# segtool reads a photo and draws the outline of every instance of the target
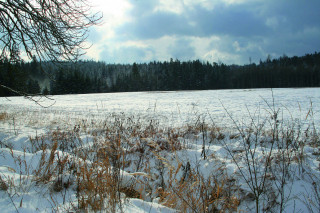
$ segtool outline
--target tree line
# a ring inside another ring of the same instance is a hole
[[[291,57],[284,55],[280,58],[271,60],[269,55],[265,61],[260,60],[259,64],[252,63],[245,65],[226,65],[222,63],[215,63],[203,62],[199,60],[187,61],[182,61],[172,59],[162,62],[156,61],[147,63],[119,64],[105,64],[104,62],[88,61],[80,61],[76,63],[66,62],[58,65],[48,62],[39,63],[35,58],[30,62],[11,63],[5,60],[0,61],[0,83],[8,85],[15,90],[24,91],[31,94],[50,94],[54,95],[61,94],[99,93],[116,92],[151,91],[194,90],[225,89],[266,88],[301,87],[320,87],[320,53],[314,53],[299,57],[295,56]],[[9,96],[16,95],[14,92],[5,88],[0,88],[0,96]]]

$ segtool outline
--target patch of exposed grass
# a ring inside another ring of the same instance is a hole
[[[5,121],[9,119],[9,114],[5,112],[1,112],[0,115],[0,121]]]

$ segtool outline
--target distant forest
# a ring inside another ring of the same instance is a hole
[[[18,91],[22,91],[29,94],[43,94],[47,95],[68,94],[98,93],[119,92],[144,91],[163,91],[186,90],[232,89],[259,88],[313,87],[320,87],[320,53],[315,52],[301,57],[288,57],[285,55],[277,59],[273,59],[269,56],[258,64],[253,63],[246,65],[226,65],[222,63],[214,63],[204,62],[197,60],[182,62],[177,59],[163,62],[159,62],[124,64],[107,64],[103,62],[89,61],[80,61],[76,63],[67,62],[56,64],[49,62],[42,62],[41,64],[34,59],[30,62],[22,62],[14,64],[10,63],[6,60],[0,61],[0,84],[4,85]],[[13,96],[17,94],[10,90],[0,87],[0,96]]]

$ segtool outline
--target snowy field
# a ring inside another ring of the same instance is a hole
[[[259,198],[259,211],[272,212],[320,212],[320,206],[320,164],[319,136],[320,118],[320,88],[309,88],[291,89],[272,89],[156,92],[116,93],[102,94],[64,95],[38,99],[38,104],[21,97],[0,98],[0,200],[1,212],[28,212],[75,211],[75,206],[79,208],[79,196],[76,183],[61,191],[51,189],[58,180],[73,176],[68,169],[62,168],[63,174],[56,175],[52,174],[48,180],[39,182],[41,159],[50,159],[51,153],[55,163],[62,156],[83,161],[76,149],[89,149],[106,139],[95,130],[99,127],[111,129],[119,126],[115,133],[124,132],[121,138],[121,144],[126,142],[126,160],[131,163],[119,170],[122,177],[120,185],[128,187],[128,183],[135,181],[134,189],[140,192],[140,199],[132,198],[120,198],[122,204],[117,204],[116,211],[135,212],[174,212],[178,211],[203,212],[203,208],[199,204],[207,205],[207,211],[220,210],[227,208],[239,211],[254,212]],[[77,132],[74,141],[81,141],[78,147],[62,149],[50,147],[50,142],[60,142],[52,136],[63,131]],[[200,199],[195,202],[189,197],[179,200],[184,194],[179,194],[181,190],[202,194],[194,187],[199,183],[204,184],[211,200],[207,203]],[[221,188],[232,193],[222,195],[217,192],[217,199],[213,201],[214,182],[225,181]],[[30,141],[42,136],[49,145],[38,149]],[[273,166],[277,157],[287,159],[277,166]],[[187,189],[188,184],[177,186],[186,179],[192,183]],[[169,199],[177,199],[177,206],[170,204]],[[176,195],[174,198],[162,191],[167,190]],[[86,158],[90,165],[94,164],[94,158]],[[224,203],[223,199],[228,200],[229,207]],[[50,170],[47,165],[42,172]],[[133,125],[139,134],[132,130]],[[217,171],[224,175],[216,176]],[[260,194],[261,188],[265,191]],[[170,162],[168,167],[165,162]]]
[[[273,89],[273,92],[269,89],[235,90],[197,91],[165,92],[147,92],[125,93],[92,94],[78,95],[65,95],[50,97],[54,100],[44,99],[40,99],[39,103],[44,107],[51,106],[48,108],[44,108],[26,99],[19,97],[13,97],[9,99],[4,98],[0,98],[1,110],[10,113],[23,112],[24,115],[30,113],[33,117],[36,113],[38,116],[45,115],[43,122],[49,122],[60,116],[64,118],[75,119],[87,118],[96,119],[103,119],[111,114],[122,114],[138,116],[144,119],[157,119],[162,125],[175,126],[179,126],[194,122],[194,119],[203,118],[220,126],[233,126],[230,122],[230,117],[227,112],[229,112],[235,120],[240,121],[247,119],[256,114],[263,115],[270,112],[270,107],[276,110],[280,109],[283,116],[288,119],[296,119],[303,120],[307,114],[312,104],[314,115],[319,114],[320,108],[320,88],[307,88],[303,89]],[[320,116],[314,116],[316,124],[320,124]]]

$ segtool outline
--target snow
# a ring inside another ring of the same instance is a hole
[[[315,105],[319,102],[320,96],[319,88],[307,88],[303,89],[273,89],[273,92],[269,89],[236,90],[192,91],[170,92],[144,92],[122,93],[94,94],[53,96],[53,100],[42,98],[39,103],[46,107],[55,104],[46,110],[28,100],[17,97],[13,97],[8,100],[4,98],[0,98],[1,107],[3,111],[9,112],[19,112],[28,116],[37,117],[37,121],[43,122],[65,116],[66,113],[69,118],[79,118],[88,117],[104,119],[104,117],[114,113],[117,114],[124,113],[128,116],[133,115],[139,116],[143,118],[155,118],[167,125],[181,125],[192,122],[200,116],[204,116],[209,120],[214,120],[219,126],[230,125],[230,120],[224,108],[225,107],[235,120],[241,121],[244,116],[249,116],[248,112],[253,113],[260,109],[261,113],[266,113],[266,111],[270,111],[269,107],[273,107],[273,101],[275,104],[275,110],[279,108],[283,109],[284,116],[289,117],[291,112],[293,119],[303,119],[306,115],[312,104]],[[319,123],[319,116],[314,116],[316,123]],[[313,108],[315,114],[319,114],[319,109]]]
[[[134,150],[142,146],[149,147],[154,146],[160,158],[165,158],[173,167],[190,162],[191,168],[198,168],[198,172],[208,179],[223,164],[228,174],[238,175],[238,183],[246,194],[251,191],[239,173],[239,168],[234,162],[224,144],[227,144],[242,168],[246,166],[241,159],[242,143],[239,138],[231,139],[231,135],[239,133],[237,129],[241,129],[250,126],[253,120],[258,124],[263,123],[264,119],[272,120],[272,116],[277,112],[277,119],[283,121],[283,125],[289,125],[297,124],[294,128],[303,129],[312,125],[319,133],[320,121],[320,88],[304,88],[300,89],[290,88],[287,89],[272,89],[228,90],[202,91],[144,92],[70,95],[53,96],[49,99],[41,98],[37,104],[21,97],[0,98],[0,113],[7,113],[6,119],[0,121],[0,175],[3,180],[12,183],[14,190],[0,190],[0,200],[1,212],[46,212],[57,211],[63,212],[73,205],[77,205],[76,192],[69,189],[66,194],[58,193],[51,197],[50,186],[40,185],[34,181],[34,175],[30,172],[37,169],[44,151],[50,156],[50,149],[34,152],[30,148],[30,138],[46,135],[51,131],[70,129],[80,123],[94,124],[101,123],[112,118],[129,118],[137,123],[147,126],[152,122],[160,127],[169,130],[178,127],[196,126],[204,123],[228,130],[223,144],[215,142],[206,144],[206,151],[207,159],[202,158],[202,143],[203,133],[188,133],[184,138],[178,137],[178,141],[184,141],[186,148],[176,151],[174,155],[163,151],[159,145],[167,141],[158,135],[159,143],[147,138],[143,141],[138,138],[130,140],[138,142],[130,149]],[[308,145],[303,148],[305,167],[301,169],[297,164],[290,180],[286,192],[290,198],[286,203],[285,212],[309,212],[307,203],[312,199],[312,181],[305,171],[309,171],[316,180],[320,180],[319,147]],[[126,199],[123,208],[124,212],[176,212],[161,203],[153,190],[152,195],[144,194],[144,200],[133,198]],[[124,186],[134,179],[153,179],[149,184],[154,186],[158,184],[156,169],[159,161],[146,154],[145,159],[149,159],[150,166],[153,177],[146,177],[150,174],[135,170],[132,166],[121,172]],[[264,156],[271,148],[270,144],[257,147],[255,158],[263,161]],[[80,135],[84,147],[89,147],[93,145],[95,139],[89,135]],[[240,204],[239,209],[250,212],[254,210],[254,202],[247,201]],[[60,156],[69,154],[59,150],[56,154]],[[132,160],[138,159],[138,156],[131,156]],[[179,170],[178,175],[182,176],[183,170]],[[137,184],[136,189],[144,186]],[[165,181],[170,178],[164,176]],[[276,151],[280,150],[277,146]]]

